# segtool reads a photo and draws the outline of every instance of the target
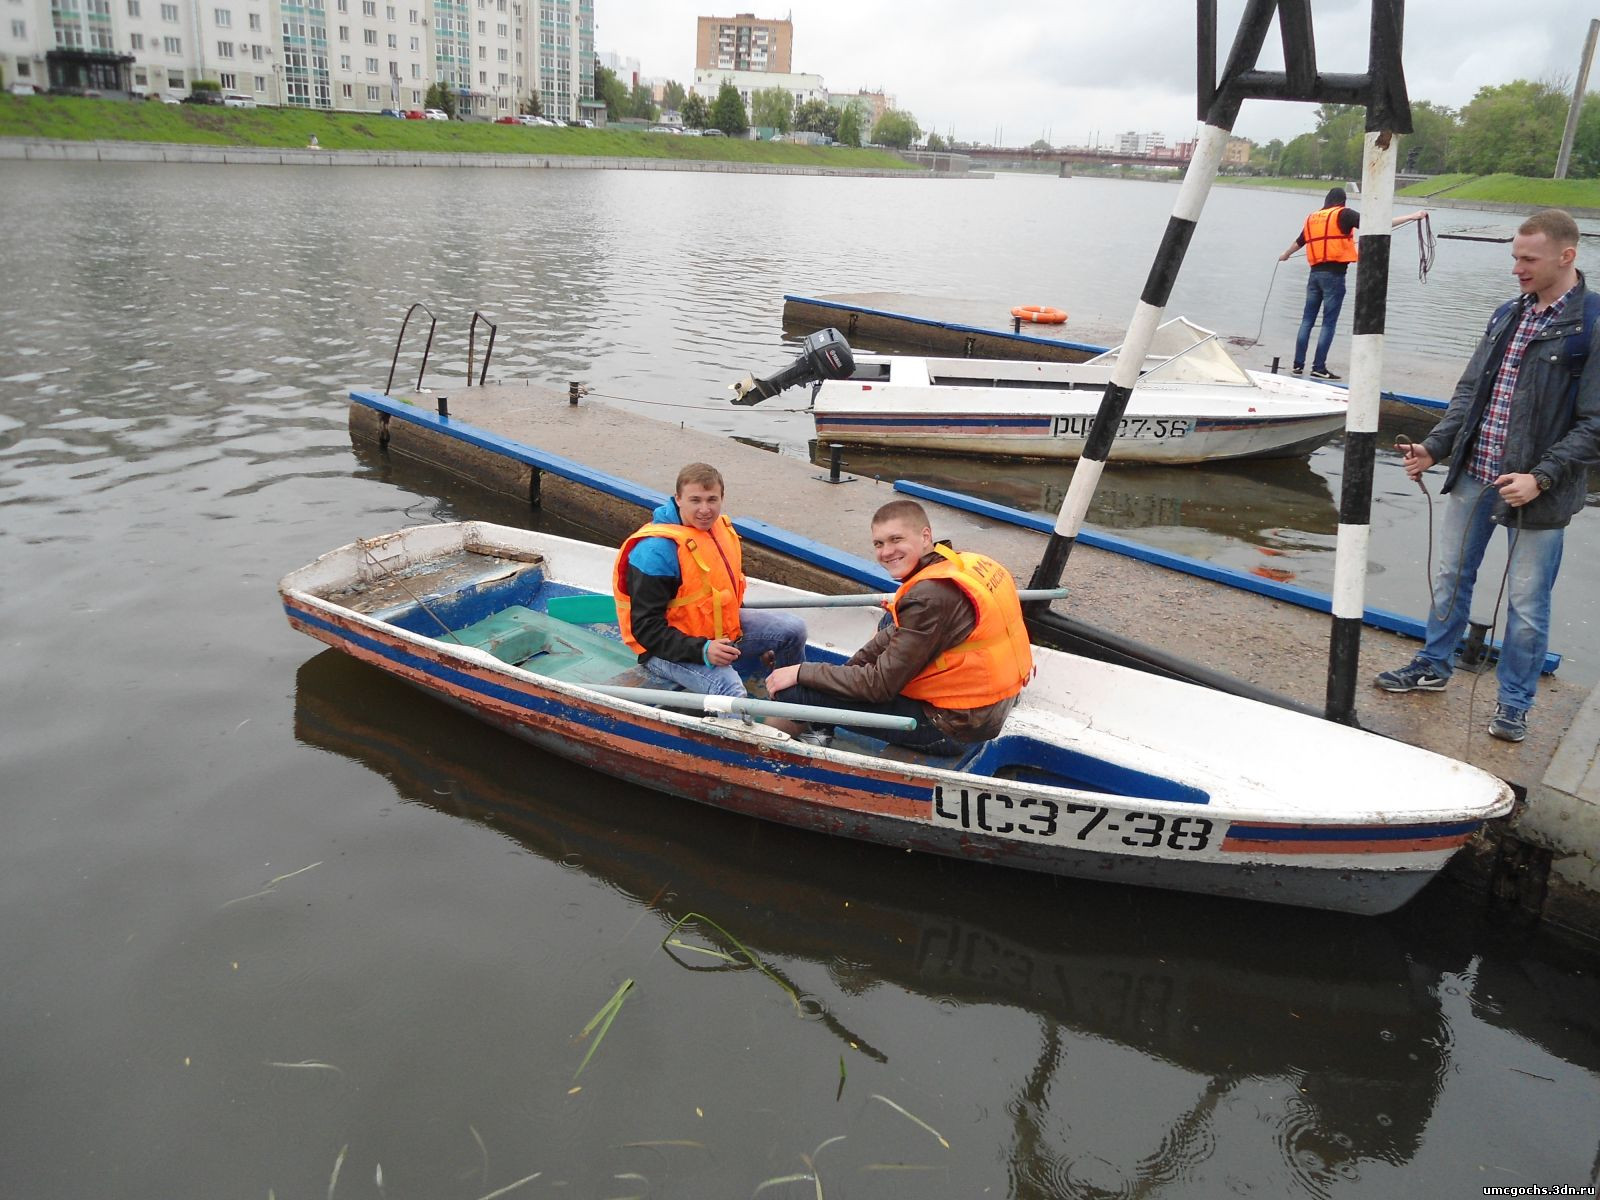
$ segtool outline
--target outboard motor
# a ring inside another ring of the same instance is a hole
[[[800,354],[793,363],[767,379],[757,380],[752,374],[730,387],[735,393],[732,403],[738,405],[754,405],[790,387],[805,383],[819,384],[826,380],[847,378],[853,374],[855,367],[852,350],[837,329],[829,327],[810,335],[802,344]]]

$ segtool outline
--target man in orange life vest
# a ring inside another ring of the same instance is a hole
[[[937,754],[959,754],[967,744],[994,738],[1033,671],[1031,650],[1014,581],[1003,565],[976,553],[958,553],[934,541],[926,511],[914,501],[895,500],[879,508],[870,531],[877,560],[901,585],[887,605],[891,619],[845,665],[808,662],[776,670],[767,677],[768,694],[778,701],[916,717],[919,727],[906,733],[871,731],[867,735]]]
[[[1280,256],[1279,261],[1285,261],[1303,246],[1310,266],[1302,320],[1297,337],[1292,372],[1299,376],[1304,370],[1310,334],[1320,307],[1322,324],[1310,372],[1312,377],[1333,381],[1340,377],[1328,369],[1327,358],[1344,298],[1347,268],[1358,258],[1355,230],[1359,227],[1360,213],[1345,206],[1346,194],[1344,188],[1334,187],[1327,192],[1323,207],[1308,216],[1298,237]],[[1427,214],[1424,209],[1392,219],[1392,227],[1419,220]]]
[[[806,632],[803,620],[791,613],[773,610],[740,610],[746,585],[739,537],[722,511],[724,484],[719,471],[705,463],[690,463],[679,472],[674,496],[654,510],[651,521],[624,540],[613,570],[613,588],[621,634],[652,678],[694,692],[742,697],[748,694],[741,677],[771,664],[762,658],[770,650],[777,665],[798,664],[804,657]]]

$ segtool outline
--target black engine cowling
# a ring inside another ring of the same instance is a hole
[[[853,354],[847,342],[837,329],[829,327],[812,334],[801,344],[801,352],[791,364],[768,378],[759,380],[748,374],[744,380],[731,386],[735,393],[732,403],[739,405],[754,405],[794,385],[849,377],[855,370]]]

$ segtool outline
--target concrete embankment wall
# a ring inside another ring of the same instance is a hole
[[[260,165],[396,167],[474,167],[487,168],[679,171],[752,174],[960,179],[962,174],[918,171],[655,158],[529,154],[448,153],[382,150],[342,150],[105,141],[73,141],[21,138],[0,139],[0,160]]]

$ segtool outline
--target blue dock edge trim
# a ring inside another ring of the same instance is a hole
[[[453,417],[442,417],[425,409],[373,391],[357,390],[350,392],[352,402],[552,474],[643,508],[648,512],[670,498],[668,494],[586,466],[571,459],[528,446]],[[856,582],[875,592],[893,591],[897,582],[873,563],[758,519],[734,517],[732,521],[742,538]]]
[[[1089,546],[1324,613],[1332,613],[1331,596],[1304,587],[1276,582],[1233,568],[1223,567],[1184,555],[1146,546],[1128,539],[1083,528],[1075,540]],[[895,491],[1049,535],[1054,530],[1053,520],[961,493],[905,480],[894,481]],[[1425,622],[1386,610],[1366,608],[1363,617],[1363,624],[1424,641]],[[1548,652],[1542,671],[1547,674],[1557,671],[1562,656]]]
[[[1044,338],[929,318],[858,305],[785,293],[782,298],[785,303],[792,302],[849,313],[858,313],[950,330],[955,332],[977,334],[1026,344],[1062,346],[1096,355],[1105,352],[1109,347],[1050,338]],[[1390,390],[1380,390],[1380,399],[1441,412],[1448,408],[1448,401]],[[1327,385],[1347,389],[1347,384]]]

